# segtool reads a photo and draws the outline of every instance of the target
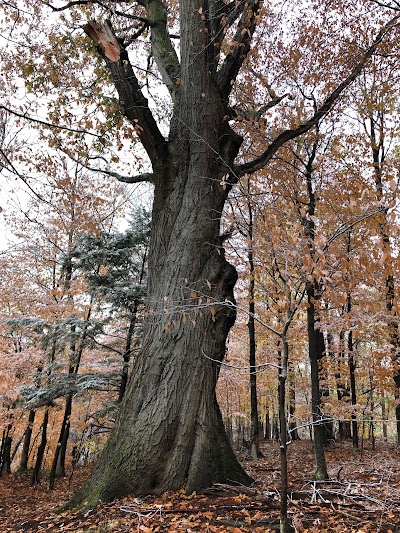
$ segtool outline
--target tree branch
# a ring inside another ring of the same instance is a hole
[[[119,181],[125,183],[132,184],[144,182],[154,183],[154,174],[149,172],[131,176],[122,175],[118,172],[107,169],[93,167],[72,156],[70,152],[65,152],[71,160],[88,170],[94,172],[98,173],[102,173],[115,178]],[[88,157],[87,160],[101,159],[108,165],[110,164],[105,157],[99,155],[99,156]]]
[[[241,177],[245,174],[253,173],[264,167],[270,160],[281,146],[287,142],[307,132],[312,128],[319,123],[322,118],[327,115],[339,98],[345,89],[350,86],[362,71],[368,61],[373,55],[383,40],[386,34],[391,31],[394,27],[398,26],[399,14],[394,17],[386,24],[382,27],[373,43],[364,53],[362,57],[342,83],[339,84],[336,88],[317,110],[311,118],[296,128],[285,130],[276,137],[262,154],[253,160],[249,162],[234,167],[235,176]]]
[[[18,178],[22,180],[29,190],[42,202],[51,206],[51,202],[50,202],[44,198],[36,191],[33,188],[29,183],[27,175],[22,175],[17,169],[9,158],[5,151],[0,147],[0,159],[3,158],[6,164],[2,167],[6,169],[11,173],[15,174]]]
[[[144,0],[143,3],[147,9],[148,18],[151,29],[151,35],[152,53],[155,60],[163,81],[167,87],[173,101],[176,101],[180,86],[180,64],[167,27],[167,8],[163,1],[159,0]]]
[[[284,98],[288,96],[288,92],[282,96],[277,96],[269,101],[269,102],[257,110],[249,110],[242,109],[237,106],[232,106],[234,107],[229,108],[230,117],[235,118],[239,117],[239,116],[244,118],[248,120],[257,120],[261,119],[264,114],[270,109],[274,107],[280,103]]]
[[[0,110],[3,110],[13,115],[33,123],[43,125],[51,128],[69,132],[81,134],[85,134],[100,138],[102,137],[102,135],[88,131],[88,130],[72,128],[70,127],[58,125],[53,123],[30,116],[25,113],[19,112],[8,107],[0,104]]]
[[[41,3],[55,12],[60,12],[68,9],[71,7],[79,5],[85,5],[98,3],[92,0],[73,0],[68,2],[64,5],[59,7],[54,6],[48,2],[42,1]]]
[[[142,92],[125,49],[121,45],[114,33],[110,21],[101,24],[91,20],[83,29],[97,46],[99,52],[105,60],[110,71],[115,86],[119,96],[121,111],[136,128],[139,137],[152,163],[154,168],[160,165],[165,154],[167,144],[158,127],[147,101]]]
[[[71,0],[64,5],[59,7],[54,6],[49,2],[41,1],[45,6],[50,8],[54,12],[59,12],[64,11],[74,6],[94,4],[102,7],[106,10],[116,15],[130,19],[137,20],[147,24],[148,20],[144,17],[139,16],[130,14],[113,8],[111,8],[104,3],[99,0]],[[137,4],[143,5],[143,1],[137,0]]]
[[[342,235],[351,231],[355,226],[359,224],[365,220],[374,216],[380,213],[387,211],[387,207],[381,206],[376,209],[367,212],[361,215],[352,222],[346,223],[341,224],[329,237],[322,251],[326,251],[333,242]]]
[[[218,73],[218,81],[221,93],[224,98],[228,97],[232,89],[233,84],[238,74],[240,69],[250,50],[250,46],[253,35],[257,25],[256,20],[257,16],[262,4],[262,0],[246,0],[242,5],[242,14],[231,47],[232,51],[226,56],[225,60]]]
[[[142,173],[137,175],[131,176],[125,176],[113,171],[102,169],[91,167],[87,165],[82,165],[86,168],[91,171],[103,173],[115,178],[119,181],[125,183],[132,184],[144,182],[148,182],[153,183],[154,179],[154,173]]]
[[[383,7],[388,9],[397,10],[395,11],[400,10],[400,2],[395,0],[393,0],[393,4],[395,5],[387,5],[389,4],[379,0],[369,0],[378,6]]]
[[[243,11],[244,7],[244,3],[233,1],[230,5],[225,4],[223,0],[209,0],[208,5],[208,15],[211,32],[211,36],[212,48],[214,52],[214,64],[217,65],[222,43],[228,30]]]

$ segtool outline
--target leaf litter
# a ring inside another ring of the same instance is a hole
[[[65,478],[57,481],[56,489],[48,492],[45,478],[39,486],[31,487],[29,475],[17,473],[0,477],[0,532],[5,533],[18,531],[39,532],[109,533],[114,532],[161,533],[165,532],[188,533],[200,532],[255,533],[279,531],[279,448],[277,443],[265,442],[262,446],[263,458],[256,461],[250,460],[241,452],[240,459],[255,481],[251,488],[217,484],[201,493],[188,496],[182,491],[167,493],[159,497],[150,496],[139,498],[132,496],[102,504],[91,511],[54,513],[54,509],[66,502],[88,474],[88,468],[79,468],[71,479]],[[382,441],[373,451],[368,442],[363,450],[353,450],[350,443],[333,443],[326,451],[330,480],[325,482],[313,481],[313,450],[310,441],[294,441],[289,448],[289,517],[295,533],[319,532],[400,533],[400,449]]]

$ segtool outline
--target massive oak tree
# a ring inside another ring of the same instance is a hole
[[[188,491],[198,490],[217,481],[248,484],[252,481],[239,464],[227,439],[215,393],[220,363],[224,358],[226,337],[235,320],[234,288],[237,277],[235,269],[225,258],[220,224],[225,202],[231,188],[247,173],[255,173],[264,167],[284,143],[308,131],[326,115],[345,89],[353,82],[397,23],[397,17],[390,19],[379,30],[371,31],[368,39],[346,56],[326,87],[321,84],[305,121],[286,121],[287,129],[271,129],[264,135],[257,135],[259,154],[251,157],[241,149],[244,136],[249,140],[248,129],[235,127],[233,120],[249,118],[250,122],[262,118],[265,128],[267,111],[282,102],[286,96],[276,94],[268,84],[268,72],[261,72],[263,39],[269,27],[269,8],[260,0],[184,0],[178,3],[160,0],[135,0],[116,2],[77,0],[62,5],[41,2],[49,12],[73,12],[78,9],[88,17],[83,29],[88,43],[94,44],[91,52],[100,57],[118,96],[119,111],[133,127],[149,159],[150,171],[134,176],[116,176],[130,184],[148,180],[155,186],[149,259],[147,317],[142,350],[136,361],[115,427],[90,477],[72,501],[71,505],[91,505],[130,493],[159,493],[186,485]],[[154,62],[171,101],[168,139],[162,132],[131,53],[138,39],[149,39],[151,46],[149,64]],[[243,108],[233,92],[252,70],[252,53],[257,59],[258,70],[252,78],[269,97],[260,109]],[[277,79],[286,71],[291,76],[284,64]],[[304,38],[312,41],[313,35],[306,33]],[[58,111],[52,117],[67,117]],[[251,50],[257,36],[257,50]],[[57,44],[62,48],[66,39]],[[297,65],[299,56],[292,61]]]

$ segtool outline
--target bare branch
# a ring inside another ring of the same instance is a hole
[[[33,123],[43,125],[54,129],[71,132],[73,133],[84,134],[90,135],[98,138],[102,138],[102,135],[82,129],[78,129],[60,125],[45,121],[31,116],[26,113],[22,113],[15,110],[6,106],[0,104],[0,110],[4,110],[9,113],[13,115]]]
[[[211,32],[212,46],[214,50],[214,60],[216,65],[218,59],[222,43],[228,30],[244,10],[244,2],[232,2],[228,5],[222,0],[209,0],[209,6],[208,15]]]
[[[23,181],[23,182],[32,193],[35,196],[42,202],[51,206],[51,202],[50,202],[44,198],[36,191],[33,188],[29,183],[27,177],[22,175],[17,169],[9,158],[5,151],[0,147],[0,155],[6,163],[4,166],[8,171],[14,174]]]
[[[273,367],[279,369],[283,368],[281,366],[274,363],[268,362],[266,363],[249,366],[238,366],[230,364],[220,360],[216,359],[210,357],[205,354],[204,350],[202,350],[202,355],[207,359],[218,364],[218,365],[235,369],[235,370],[239,370],[249,372],[249,369],[257,369],[249,373],[257,373],[257,370],[263,369],[261,370],[263,370],[268,367]]]
[[[400,10],[400,2],[396,0],[392,0],[392,3],[389,3],[378,0],[370,0],[370,1],[379,6],[382,7],[389,9],[396,10],[396,11]]]
[[[250,111],[242,109],[237,106],[234,106],[229,109],[231,118],[243,117],[248,120],[257,120],[261,119],[264,114],[270,109],[274,107],[280,103],[284,98],[288,96],[288,93],[281,96],[277,96],[271,100],[266,104],[257,110],[250,110]]]
[[[93,172],[105,174],[111,177],[115,178],[119,181],[125,183],[132,184],[144,182],[154,183],[154,173],[143,173],[136,175],[128,176],[130,175],[122,175],[118,172],[107,169],[92,166],[74,157],[68,152],[66,152],[69,157],[76,163],[80,165],[86,169]],[[102,159],[108,166],[109,164],[105,157],[99,156],[94,157],[88,157],[87,160]]]
[[[90,0],[73,0],[68,2],[64,5],[59,7],[54,6],[48,2],[42,1],[41,3],[55,12],[60,12],[68,9],[71,7],[79,5],[84,5],[93,4],[97,2]]]
[[[131,176],[125,176],[118,173],[114,171],[96,168],[84,165],[86,169],[96,172],[100,172],[108,175],[115,178],[119,181],[125,183],[132,184],[144,182],[148,182],[153,183],[154,177],[154,173],[142,173],[137,175]]]
[[[342,235],[351,231],[355,226],[359,224],[365,220],[374,216],[380,213],[387,211],[387,207],[381,206],[376,209],[367,212],[358,217],[352,222],[343,224],[328,238],[326,243],[323,249],[324,251],[328,249],[330,245],[333,242]]]
[[[71,0],[64,5],[59,7],[54,6],[49,2],[42,1],[42,4],[50,8],[54,12],[59,12],[64,11],[72,7],[82,5],[97,5],[104,8],[106,10],[111,12],[116,15],[130,19],[137,20],[142,22],[148,25],[148,20],[144,17],[135,15],[112,8],[99,0]],[[138,0],[137,3],[139,5],[143,5],[143,2]]]

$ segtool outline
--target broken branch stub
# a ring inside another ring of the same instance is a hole
[[[83,27],[85,32],[97,45],[108,60],[112,62],[118,62],[121,54],[121,47],[113,32],[110,24],[106,21],[105,23],[101,24],[94,21],[91,21]]]

